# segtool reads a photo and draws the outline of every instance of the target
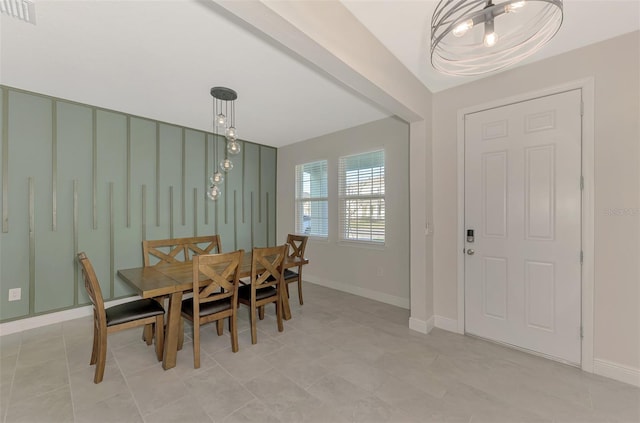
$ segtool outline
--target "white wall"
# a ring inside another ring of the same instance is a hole
[[[329,240],[309,239],[306,255],[311,260],[304,270],[303,279],[403,307],[409,309],[409,150],[409,125],[399,119],[391,117],[284,147],[278,150],[277,201],[278,206],[277,227],[277,242],[284,242],[288,233],[294,233],[295,165],[323,159],[328,160],[329,223]],[[385,151],[386,191],[386,242],[383,248],[361,246],[340,242],[338,231],[338,157],[369,151],[383,147]]]
[[[595,277],[594,364],[613,365],[640,376],[640,367],[640,150],[640,32],[635,32],[528,65],[475,82],[434,94],[433,114],[434,216],[436,229],[434,239],[434,310],[436,318],[457,319],[457,217],[461,205],[457,204],[457,185],[456,117],[459,109],[538,90],[593,76],[595,84]]]
[[[409,328],[427,334],[434,326],[433,307],[433,237],[425,232],[428,227],[432,227],[433,220],[432,189],[432,123],[430,115],[426,120],[410,123],[410,156],[409,160],[410,176],[410,265],[411,269],[410,304],[411,314],[409,322]]]

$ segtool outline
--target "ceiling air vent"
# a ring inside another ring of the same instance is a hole
[[[31,23],[35,25],[36,21],[35,12],[35,5],[33,2],[26,0],[0,0],[0,11],[4,14],[6,14],[27,22]]]

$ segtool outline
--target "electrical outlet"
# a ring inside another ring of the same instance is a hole
[[[9,289],[8,294],[8,301],[17,301],[21,299],[21,288],[12,288],[14,289]]]

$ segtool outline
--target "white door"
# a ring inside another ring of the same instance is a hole
[[[465,243],[465,332],[523,348],[577,364],[581,361],[581,90],[574,90],[466,115],[465,120],[465,229],[473,231],[473,243],[469,237]]]

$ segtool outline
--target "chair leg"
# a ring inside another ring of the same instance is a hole
[[[298,281],[298,288],[299,304],[302,305],[303,305],[302,285],[302,279],[301,274],[299,274]]]
[[[222,336],[223,335],[224,327],[224,319],[220,319],[216,321],[217,331],[218,336]]]
[[[178,343],[177,350],[182,350],[184,341],[184,322],[182,318],[181,318],[179,323],[178,338]]]
[[[97,359],[95,372],[94,379],[94,383],[96,384],[100,383],[103,379],[105,368],[106,362],[107,340],[107,335],[106,331],[100,331],[98,338],[98,342]]]
[[[153,324],[148,324],[144,326],[142,339],[146,342],[147,345],[151,345],[153,341],[153,335],[154,329]]]
[[[280,299],[276,300],[276,310],[278,327],[278,331],[281,332],[284,330],[283,323],[283,319],[282,317],[283,313],[282,302]]]
[[[230,332],[231,338],[232,351],[235,353],[239,350],[238,340],[237,325],[237,315],[234,313],[233,315],[229,317]]]
[[[153,341],[154,332],[155,332],[154,324],[146,324],[143,330],[143,334],[142,339],[148,344],[146,345],[151,345]],[[166,309],[165,305],[165,301],[167,297],[155,297],[153,299]],[[162,327],[164,328],[164,319],[163,317]]]
[[[98,356],[99,337],[98,330],[95,320],[94,321],[94,327],[93,344],[91,357],[90,361],[90,365],[92,365],[96,364]]]
[[[252,344],[256,344],[257,343],[257,339],[256,318],[256,307],[253,303],[250,307],[250,314],[251,332],[251,336]]]
[[[193,323],[193,342],[194,364],[194,368],[200,368],[200,327],[199,320],[194,316]]]
[[[265,306],[263,305],[259,307],[258,310],[259,313],[258,314],[260,320],[263,320],[265,315]]]
[[[289,291],[288,284],[289,283],[285,282],[285,289],[287,297],[289,298],[290,294],[289,296]]]
[[[156,318],[155,329],[155,348],[158,361],[163,361],[164,343],[164,315],[160,315]]]

